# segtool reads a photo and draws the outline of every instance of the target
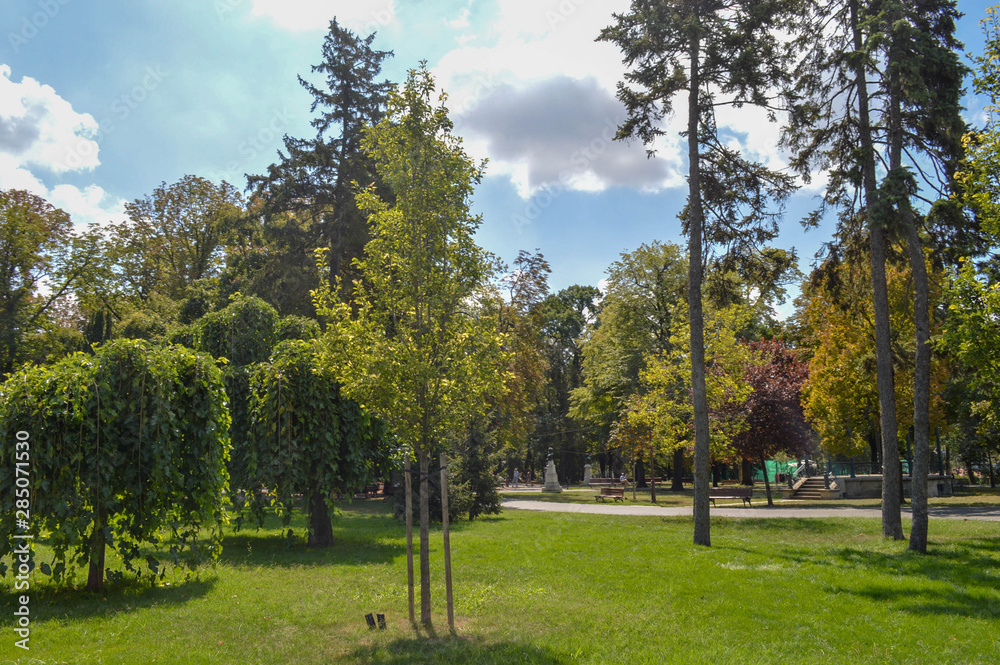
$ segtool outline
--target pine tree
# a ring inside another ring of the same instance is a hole
[[[681,218],[688,237],[688,284],[695,436],[695,516],[694,544],[710,545],[709,502],[709,415],[706,394],[704,326],[702,292],[704,268],[714,240],[730,244],[732,259],[752,260],[765,242],[776,236],[776,217],[769,210],[770,203],[785,199],[793,187],[790,179],[746,160],[719,140],[714,109],[721,104],[750,104],[771,109],[770,93],[785,76],[785,52],[776,31],[788,27],[796,2],[787,0],[633,0],[629,13],[613,15],[616,23],[602,31],[599,40],[617,43],[630,70],[617,92],[629,115],[616,134],[617,139],[641,138],[649,155],[655,154],[654,141],[665,133],[659,122],[672,111],[675,94],[687,95],[688,201]]]

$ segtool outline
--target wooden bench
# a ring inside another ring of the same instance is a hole
[[[722,487],[718,488],[709,488],[709,497],[712,505],[715,505],[715,499],[741,499],[747,505],[752,506],[751,501],[753,489],[750,487]]]
[[[610,498],[623,502],[624,498],[624,488],[620,488],[602,487],[600,493],[594,497],[596,502],[598,500],[603,501]]]

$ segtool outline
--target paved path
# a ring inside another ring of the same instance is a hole
[[[563,503],[514,499],[505,499],[502,504],[509,509],[575,513],[650,516],[693,516],[693,507],[670,507],[599,504]],[[881,518],[881,510],[875,507],[867,508],[839,507],[803,507],[757,508],[725,507],[711,508],[711,515],[723,517],[752,518],[827,518],[831,517],[858,518]],[[929,508],[930,518],[1000,521],[1000,507],[952,507],[942,506]],[[910,509],[904,508],[901,515],[905,518],[911,518]]]

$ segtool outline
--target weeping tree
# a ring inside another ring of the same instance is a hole
[[[221,548],[229,421],[221,373],[211,358],[180,347],[157,348],[137,340],[117,340],[104,345],[92,356],[76,354],[52,366],[28,368],[14,375],[0,389],[0,508],[0,557],[11,552],[12,535],[26,530],[16,519],[27,520],[31,533],[47,532],[54,565],[41,563],[41,571],[60,580],[77,565],[89,565],[87,590],[100,592],[106,580],[120,579],[120,571],[105,571],[105,551],[111,545],[128,571],[143,575],[136,562],[145,562],[145,572],[162,577],[165,572],[152,552],[168,546],[174,563],[192,568],[207,557],[217,557]],[[30,473],[31,515],[15,514],[15,491]],[[203,525],[210,530],[206,540]]]
[[[789,29],[797,2],[790,0],[716,0],[712,2],[633,0],[629,12],[614,15],[616,23],[602,31],[599,39],[617,44],[630,70],[617,92],[628,113],[628,118],[618,129],[616,139],[642,139],[650,156],[655,155],[655,141],[666,133],[661,122],[681,94],[687,99],[688,200],[681,217],[688,240],[688,304],[695,445],[694,474],[695,479],[694,544],[710,545],[709,501],[710,465],[709,411],[706,393],[704,324],[702,297],[704,271],[713,242],[726,248],[726,262],[742,263],[751,274],[771,261],[755,261],[769,254],[786,265],[777,266],[782,273],[794,260],[794,256],[762,252],[764,244],[777,235],[776,220],[771,204],[785,200],[793,187],[791,179],[743,158],[721,138],[714,110],[722,104],[751,105],[771,110],[773,90],[785,77],[787,59],[778,30]]]
[[[309,521],[308,546],[329,547],[334,543],[331,517],[332,499],[336,492],[358,489],[371,479],[377,465],[386,458],[382,423],[370,414],[363,411],[356,402],[344,396],[331,368],[319,361],[316,343],[293,339],[279,344],[268,361],[257,366],[251,375],[248,414],[250,444],[247,453],[247,477],[258,480],[254,487],[266,487],[273,491],[274,503],[283,516],[285,527],[289,524],[294,506],[293,497],[299,493],[306,498]]]
[[[391,191],[391,203],[371,187],[358,194],[358,206],[368,214],[371,238],[357,267],[362,279],[354,281],[353,306],[337,301],[337,287],[318,292],[319,311],[329,317],[327,341],[331,357],[350,392],[363,406],[384,418],[399,441],[415,454],[419,467],[420,503],[420,622],[431,625],[429,545],[429,482],[434,455],[462,436],[468,423],[485,412],[492,400],[503,393],[502,370],[507,364],[497,318],[481,305],[496,264],[473,240],[481,219],[468,211],[473,188],[481,179],[482,169],[465,154],[459,138],[453,135],[443,93],[434,101],[435,84],[425,65],[409,72],[406,83],[391,95],[386,119],[366,130],[362,147],[375,163],[379,175]]]

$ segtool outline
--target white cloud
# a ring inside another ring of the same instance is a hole
[[[396,21],[395,0],[252,0],[252,15],[257,16],[266,16],[285,29],[294,31],[315,30],[326,30],[331,20],[335,17],[342,26],[364,35],[377,31]]]
[[[28,77],[23,77],[19,84],[11,80],[11,68],[0,64],[0,156],[14,159],[19,168],[36,167],[56,174],[94,169],[99,163],[97,141],[98,124],[90,114],[82,114],[74,111],[71,104],[57,94],[53,88]],[[15,180],[21,177],[9,172],[9,159],[8,166],[0,174],[0,178],[8,176]],[[66,158],[74,154],[78,157],[72,160]],[[5,186],[1,179],[0,186]]]
[[[97,185],[90,185],[81,190],[77,186],[67,185],[58,185],[52,189],[47,198],[50,203],[68,213],[75,225],[79,227],[94,224],[104,225],[110,222],[124,222],[127,218],[124,207],[125,199],[115,199]]]
[[[18,84],[11,80],[10,66],[0,65],[0,189],[23,189],[43,198],[70,214],[74,224],[103,223],[124,219],[124,200],[115,200],[96,184],[81,189],[74,185],[62,184],[49,190],[38,173],[58,176],[65,173],[91,171],[99,165],[99,147],[95,139],[98,132],[98,124],[91,115],[79,113],[51,87],[25,76]]]

